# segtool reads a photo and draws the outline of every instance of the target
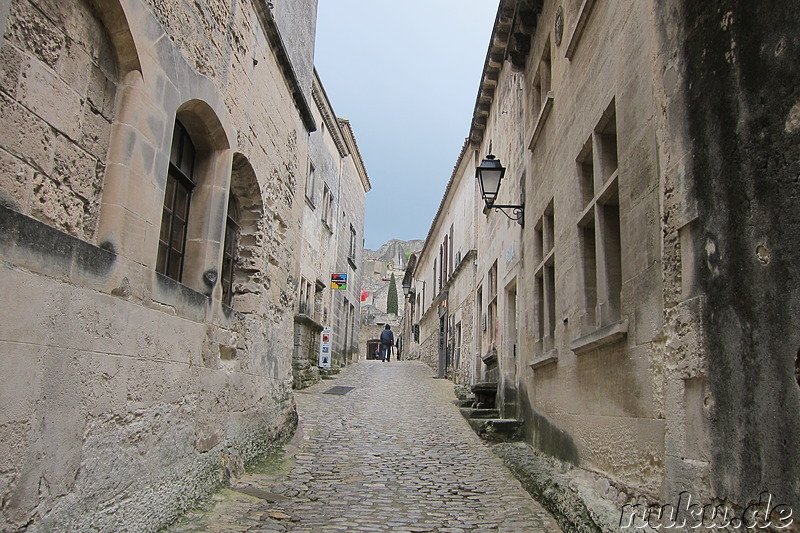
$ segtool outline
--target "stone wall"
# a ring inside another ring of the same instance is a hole
[[[488,304],[491,265],[496,261],[498,304],[495,329],[502,395],[517,395],[519,414],[526,422],[527,437],[538,449],[606,474],[641,492],[658,495],[664,470],[663,371],[657,362],[663,347],[663,309],[660,259],[659,182],[653,125],[657,122],[651,77],[655,35],[647,3],[588,3],[571,15],[561,12],[558,2],[545,2],[532,35],[524,70],[520,72],[508,61],[500,68],[498,88],[479,151],[485,154],[491,141],[494,154],[507,166],[504,198],[510,203],[525,200],[525,228],[515,243],[516,229],[495,212],[479,217],[479,274],[482,278],[484,306]],[[515,360],[508,346],[510,334],[517,337],[518,352]],[[564,32],[557,38],[553,30],[560,15]],[[516,380],[517,391],[504,384]],[[517,331],[507,322],[515,316]]]
[[[438,281],[437,260],[447,242],[448,219],[461,220],[475,238],[474,380],[498,378],[501,413],[525,420],[526,439],[538,449],[607,476],[627,497],[676,502],[682,490],[703,501],[726,499],[743,508],[765,489],[781,501],[797,506],[798,461],[791,447],[799,432],[798,337],[790,319],[797,314],[796,279],[799,120],[797,49],[798,9],[765,11],[750,3],[569,2],[500,0],[470,133],[414,273],[417,291],[428,289],[421,306],[421,358],[431,363],[437,357],[439,317],[446,297],[450,313],[458,288]],[[474,166],[490,152],[507,168],[497,203],[524,205],[524,229],[495,211],[463,199],[457,176],[474,176]],[[485,364],[493,353],[497,363]]]
[[[363,268],[359,251],[363,237],[365,197],[371,186],[348,122],[337,118],[320,80],[315,74],[313,90],[315,119],[324,126],[310,135],[309,158],[309,175],[305,189],[300,266],[300,284],[295,329],[296,340],[294,357],[295,387],[307,386],[318,378],[319,334],[325,326],[331,329],[332,343],[331,364],[338,367],[346,364],[353,358],[358,344],[360,322],[360,289]],[[347,287],[343,289],[332,289],[331,278],[332,273],[347,273]],[[298,341],[298,337],[315,339],[315,342]]]
[[[468,140],[446,193],[415,273],[428,291],[422,310],[426,324],[422,350],[432,355],[439,319],[432,306],[441,306],[439,291],[446,291],[448,313],[472,291],[474,310],[471,333],[473,381],[498,381],[498,404],[502,416],[524,420],[527,440],[540,450],[603,473],[642,494],[660,495],[665,467],[664,353],[666,349],[661,254],[660,176],[656,133],[660,118],[652,77],[657,35],[649,2],[537,2],[502,0],[499,6]],[[449,220],[464,221],[476,252],[471,288],[440,287],[433,272],[441,250],[447,243]],[[496,209],[485,209],[474,179],[476,166],[490,153],[506,168],[497,204],[524,205],[524,226]]]
[[[673,487],[696,478],[698,461],[714,495],[724,495],[743,506],[766,490],[793,508],[800,506],[800,460],[792,443],[800,439],[800,386],[796,373],[800,342],[795,320],[800,306],[797,271],[799,218],[797,209],[800,169],[800,69],[795,59],[800,50],[797,28],[800,21],[798,5],[785,6],[779,11],[761,9],[744,1],[725,1],[712,7],[683,1],[674,9],[658,12],[676,31],[662,33],[662,42],[677,53],[674,62],[664,65],[665,95],[674,106],[669,116],[677,154],[684,157],[670,192],[690,197],[695,217],[680,216],[687,210],[672,208],[669,227],[682,278],[675,288],[684,309],[673,314],[675,327],[680,327],[683,316],[699,317],[699,331],[690,338],[691,346],[699,346],[703,356],[698,366],[681,366],[680,403],[686,416],[674,426],[684,442],[674,443],[671,460]]]
[[[14,209],[90,242],[95,242],[104,174],[117,90],[120,80],[113,47],[101,21],[85,3],[46,3],[42,6],[26,1],[15,1],[10,4],[6,33],[0,52],[4,68],[0,83],[0,101],[3,111],[0,121],[3,131],[9,132],[0,157],[0,202]]]
[[[198,3],[124,0],[12,0],[0,55],[0,121],[5,121],[0,138],[0,280],[10,304],[0,308],[0,490],[3,494],[0,529],[12,531],[156,531],[291,432],[297,419],[291,394],[291,353],[302,193],[305,180],[310,112],[297,97],[297,84],[277,47],[274,24],[256,2],[206,2]],[[182,278],[179,282],[155,271],[171,144],[176,118],[183,123],[197,150]],[[223,305],[220,278],[228,199],[232,194],[242,207],[231,306]]]
[[[293,389],[303,389],[319,381],[321,376],[318,364],[320,345],[320,336],[323,330],[321,325],[303,315],[295,315],[294,346],[292,367]]]
[[[272,10],[289,56],[298,76],[300,86],[307,98],[311,101],[313,79],[314,45],[316,31],[317,9],[317,0],[271,0]]]
[[[368,176],[363,166],[354,133],[348,121],[339,118],[339,122],[349,154],[345,159],[341,168],[341,180],[337,193],[338,197],[334,214],[339,233],[336,251],[336,272],[348,273],[347,289],[334,291],[332,306],[332,325],[334,332],[332,349],[335,363],[342,366],[358,358],[358,346],[361,305],[360,295],[363,273],[362,263],[363,255],[365,194],[370,188]]]

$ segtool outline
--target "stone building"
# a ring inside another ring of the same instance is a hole
[[[363,265],[364,273],[362,280],[362,287],[364,300],[361,305],[360,321],[361,325],[358,346],[360,359],[373,359],[375,350],[378,346],[380,334],[387,323],[391,326],[395,336],[400,332],[398,326],[402,315],[403,301],[400,283],[402,272],[394,267],[395,262],[380,258],[370,257],[364,259]],[[397,296],[398,311],[390,313],[388,307],[388,296],[393,279]],[[364,250],[365,255],[375,255],[371,250]]]
[[[340,123],[351,158],[347,164],[343,164],[338,208],[339,224],[341,232],[337,248],[337,272],[348,273],[347,289],[335,291],[333,307],[334,318],[333,323],[334,332],[339,332],[334,338],[334,358],[338,357],[343,363],[358,360],[358,327],[360,312],[361,281],[364,275],[362,267],[364,236],[364,195],[370,188],[369,180],[358,150],[352,128],[348,121],[340,119]]]
[[[315,131],[326,123],[317,114],[313,66],[316,0],[284,2],[204,0],[6,0],[0,3],[0,125],[0,282],[4,297],[0,320],[0,531],[156,531],[294,429],[296,414],[291,389],[294,318],[300,281],[306,173],[318,150]],[[336,205],[359,233],[367,183],[348,124],[336,121],[353,163]],[[354,323],[353,292],[333,302],[337,330]],[[357,269],[359,247],[346,237],[335,244],[338,270],[352,257]]]
[[[497,382],[496,401],[503,417],[523,421],[526,440],[538,449],[609,477],[608,497],[620,505],[637,496],[674,503],[682,490],[705,502],[724,499],[743,508],[765,489],[785,504],[800,506],[800,455],[793,446],[800,434],[800,389],[796,373],[800,332],[791,326],[800,301],[797,285],[797,198],[800,194],[800,104],[797,96],[800,9],[764,10],[748,2],[674,2],[501,0],[489,47],[469,135],[413,273],[414,323],[419,325],[419,355],[460,383]],[[506,168],[496,203],[523,207],[522,225],[514,220],[514,209],[486,209],[475,177],[477,165],[490,153]]]
[[[403,319],[406,305],[402,286],[409,258],[423,246],[424,240],[408,240],[391,239],[376,250],[364,249],[362,288],[364,300],[362,304],[361,321],[361,329],[359,341],[359,349],[363,358],[372,358],[379,343],[379,336],[387,323],[391,326],[397,342],[397,349],[402,357],[408,356],[402,353],[405,348],[404,341],[408,337],[404,335]],[[393,290],[397,297],[397,312],[389,312],[389,293]]]
[[[421,359],[437,370],[438,375],[450,377],[460,386],[491,378],[483,375],[491,372],[474,357],[475,350],[482,350],[481,346],[473,330],[486,325],[475,317],[477,262],[475,222],[477,214],[474,173],[468,154],[475,152],[465,143],[425,242],[425,248],[409,262],[414,274],[407,273],[403,278],[409,280],[410,289],[406,304],[410,308],[406,319],[409,356]],[[498,365],[491,365],[492,370]]]
[[[300,275],[295,320],[294,386],[301,389],[319,379],[320,335],[324,328],[330,328],[332,366],[343,366],[354,358],[359,336],[360,314],[360,290],[363,270],[360,266],[362,262],[365,196],[371,186],[349,122],[337,118],[319,78],[315,75],[312,93],[315,105],[313,109],[316,123],[322,126],[310,136],[308,175],[305,185],[305,203],[302,226],[303,235],[300,262]],[[347,281],[344,288],[333,289],[331,278],[333,274],[346,274]]]

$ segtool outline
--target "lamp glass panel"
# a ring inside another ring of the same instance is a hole
[[[502,169],[481,169],[480,174],[480,179],[482,191],[485,200],[489,201],[496,199],[502,175]]]

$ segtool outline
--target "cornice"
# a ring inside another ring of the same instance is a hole
[[[544,0],[501,0],[498,10],[485,61],[468,138],[472,148],[478,148],[482,142],[502,68],[506,59],[510,60],[514,68],[520,69],[524,68],[530,47],[531,37],[535,31],[538,20],[538,16],[542,9]]]
[[[350,154],[345,142],[340,126],[339,121],[336,117],[329,99],[316,69],[314,69],[314,82],[312,88],[312,96],[323,119],[324,124],[326,125],[333,139],[339,153],[342,158]]]
[[[455,180],[459,173],[459,169],[470,145],[469,138],[466,138],[464,142],[449,180],[444,193],[441,198],[439,206],[431,224],[424,243],[428,243],[439,220],[444,209],[444,206],[449,196],[449,194]]]
[[[501,69],[506,58],[510,59],[515,68],[523,68],[529,52],[531,37],[535,31],[544,0],[501,0],[490,40],[472,120],[470,131],[457,158],[456,163],[426,237],[426,243],[429,241],[436,227],[465,156],[472,149],[477,149],[482,142]]]
[[[265,0],[251,0],[262,28],[272,49],[276,56],[278,64],[289,88],[304,125],[308,132],[316,131],[317,127],[310,107],[301,87],[292,63],[268,4]]]
[[[345,137],[351,152],[354,156],[355,163],[364,188],[365,192],[369,192],[371,189],[371,183],[368,176],[366,168],[357,143],[355,135],[348,119],[338,118],[337,120],[346,133]]]

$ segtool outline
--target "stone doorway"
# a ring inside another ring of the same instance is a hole
[[[517,336],[517,289],[515,281],[507,286],[505,298],[506,304],[505,330],[502,349],[501,372],[501,401],[499,406],[502,418],[516,418],[518,414],[517,403]]]
[[[381,356],[375,356],[376,350],[380,354],[380,339],[374,339],[372,340],[368,340],[367,343],[366,360],[372,360],[379,359]]]

